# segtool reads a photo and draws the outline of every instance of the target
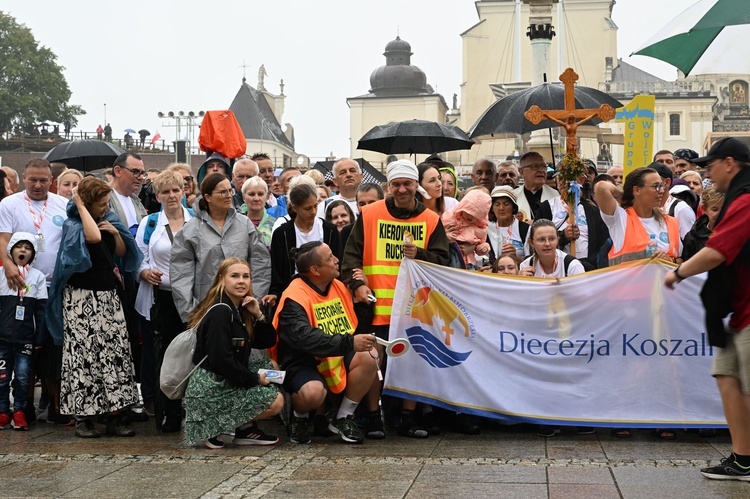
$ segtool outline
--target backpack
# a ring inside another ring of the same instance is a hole
[[[564,258],[564,276],[568,276],[568,272],[570,264],[577,259],[571,255],[566,254]]]
[[[193,356],[195,352],[197,341],[197,330],[200,325],[210,310],[221,305],[231,308],[225,303],[217,303],[212,306],[195,326],[186,330],[175,337],[166,349],[160,371],[159,384],[161,390],[170,400],[178,400],[184,398],[188,379],[206,359],[207,354],[197,365],[193,364]]]
[[[160,211],[155,212],[157,213],[152,213],[147,216],[148,221],[144,232],[143,239],[144,244],[148,245],[151,237],[156,227],[157,222],[159,217]],[[187,208],[187,210],[191,216],[194,216],[194,212],[191,208]]]

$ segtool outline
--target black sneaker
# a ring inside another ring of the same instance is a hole
[[[718,466],[703,468],[699,471],[703,476],[710,479],[723,480],[729,480],[750,481],[750,467],[744,467],[738,464],[735,460],[734,452],[729,457],[722,460]]]
[[[106,429],[106,434],[110,436],[125,437],[131,437],[135,436],[135,431],[128,426],[120,415],[115,416],[111,416],[107,418]]]
[[[339,435],[341,440],[346,443],[351,443],[360,444],[364,442],[364,437],[361,431],[357,426],[354,421],[353,415],[346,416],[348,417],[335,419],[329,424],[329,430]]]
[[[75,422],[75,433],[77,437],[82,438],[99,438],[101,435],[97,429],[93,420],[89,418],[85,418]]]
[[[405,436],[411,438],[426,438],[430,435],[427,431],[416,423],[413,412],[411,410],[408,415],[402,412],[400,424],[398,428],[398,435]]]
[[[316,436],[325,437],[329,437],[334,434],[329,430],[329,421],[326,415],[319,414],[314,416],[313,420],[313,424],[314,428],[313,433]]]
[[[365,434],[366,438],[378,440],[385,439],[386,435],[382,416],[380,410],[379,410],[368,413],[366,426],[367,430]]]
[[[558,426],[539,425],[537,435],[540,437],[549,438],[553,437],[561,433],[561,428]]]
[[[310,443],[313,430],[313,424],[310,417],[304,418],[299,418],[295,416],[292,416],[289,432],[290,434],[290,441],[299,444],[305,444]]]
[[[479,435],[481,431],[476,418],[468,414],[458,413],[457,416],[457,430],[461,433],[468,435]]]
[[[258,428],[257,423],[253,423],[251,426],[244,429],[236,428],[233,443],[240,446],[247,445],[259,445],[257,446],[273,445],[279,442],[279,438],[265,433],[260,429]]]
[[[218,438],[218,436],[203,441],[204,446],[209,449],[215,450],[216,449],[222,449],[224,446],[224,442]]]
[[[181,424],[182,422],[180,417],[176,416],[167,416],[161,427],[161,433],[177,433],[181,431]]]
[[[422,425],[429,434],[430,435],[440,435],[441,431],[439,421],[437,415],[433,410],[422,415]]]

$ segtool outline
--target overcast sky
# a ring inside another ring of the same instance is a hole
[[[461,82],[461,33],[478,21],[473,0],[381,0],[374,2],[343,0],[203,1],[179,0],[113,2],[74,0],[0,0],[0,8],[30,28],[38,41],[55,51],[73,93],[71,103],[82,105],[88,114],[80,118],[80,129],[92,131],[106,118],[111,123],[115,137],[123,137],[125,128],[159,130],[163,138],[173,141],[176,132],[157,116],[157,112],[227,109],[241,85],[244,62],[249,83],[255,87],[259,65],[264,64],[268,74],[264,82],[270,92],[279,93],[278,81],[284,78],[286,99],[284,121],[295,125],[296,150],[316,160],[332,152],[338,157],[349,155],[349,111],[345,98],[368,93],[370,72],[384,64],[383,47],[399,33],[413,48],[412,62],[425,72],[429,83],[450,103]],[[618,26],[618,57],[664,79],[675,79],[674,67],[646,57],[627,57],[694,0],[617,0],[612,17]]]

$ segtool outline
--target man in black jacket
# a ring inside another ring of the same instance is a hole
[[[703,249],[665,276],[665,285],[671,288],[685,278],[708,271],[709,275],[701,294],[706,311],[706,327],[710,343],[719,348],[714,360],[712,372],[717,382],[732,440],[732,453],[717,466],[701,469],[701,475],[711,479],[726,479],[750,481],[750,287],[748,283],[750,279],[750,149],[735,138],[723,138],[712,146],[707,156],[693,160],[696,165],[703,166],[718,191],[726,193],[724,205],[718,216],[714,231]],[[732,313],[728,330],[724,330],[723,318]]]
[[[377,361],[367,353],[375,346],[375,337],[369,334],[354,334],[357,324],[351,294],[346,285],[336,279],[339,275],[338,260],[327,244],[317,241],[304,244],[294,252],[298,273],[281,296],[274,323],[279,334],[278,360],[281,368],[287,371],[283,386],[291,396],[294,413],[291,422],[290,440],[295,443],[309,443],[312,430],[310,414],[323,404],[329,391],[344,394],[335,419],[330,424],[329,429],[347,443],[363,443],[364,436],[353,420],[354,411],[373,383],[377,372]]]

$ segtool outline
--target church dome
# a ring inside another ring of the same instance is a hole
[[[370,75],[370,93],[379,96],[402,96],[432,93],[432,89],[428,86],[425,73],[417,67],[410,64],[411,48],[410,44],[397,36],[395,40],[390,41],[385,48],[386,65],[378,68]]]

